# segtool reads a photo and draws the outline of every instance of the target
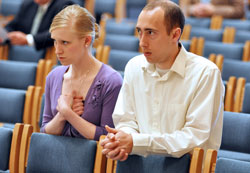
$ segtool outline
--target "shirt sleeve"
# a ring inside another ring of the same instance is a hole
[[[49,31],[44,31],[46,32],[41,32],[34,35],[33,34],[34,41],[34,45],[37,50],[39,50],[44,49],[44,48],[53,46],[53,40],[51,38],[51,33],[50,35]]]
[[[112,118],[112,114],[115,106],[118,95],[122,84],[122,78],[118,75],[120,74],[115,73],[115,75],[111,76],[112,82],[109,83],[106,88],[105,95],[103,101],[102,113],[101,117],[100,126],[96,126],[96,130],[95,134],[94,139],[98,141],[100,136],[104,134],[107,134],[107,132],[105,128],[105,125],[107,125],[113,128],[114,126]]]
[[[50,122],[53,118],[53,117],[51,109],[50,91],[50,83],[51,79],[50,81],[51,76],[49,75],[48,75],[46,80],[45,91],[45,100],[44,107],[43,118],[42,125],[40,131],[44,133],[45,133],[45,128],[46,124]]]
[[[29,46],[33,47],[34,45],[34,39],[32,35],[31,34],[27,34],[26,37],[27,41]]]
[[[139,133],[139,129],[138,125],[136,121],[135,111],[134,107],[135,103],[133,98],[134,96],[132,88],[131,90],[131,85],[129,85],[128,79],[128,75],[125,70],[125,74],[122,87],[118,97],[116,105],[114,111],[113,115],[112,115],[115,127],[118,129],[121,129],[127,133]]]
[[[195,147],[202,147],[208,140],[217,123],[222,121],[223,115],[223,111],[224,87],[221,79],[221,75],[219,69],[215,69],[204,74],[196,88],[194,94],[193,99],[187,110],[185,124],[181,130],[177,130],[172,133],[146,134],[141,134],[137,123],[134,108],[133,94],[131,89],[129,83],[126,83],[126,78],[121,90],[113,116],[114,121],[116,128],[131,134],[133,139],[133,145],[132,154],[146,155],[151,154],[157,154],[170,155],[174,157],[180,157],[186,153],[190,152]],[[220,128],[222,132],[222,122]]]

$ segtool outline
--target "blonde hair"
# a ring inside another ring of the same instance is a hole
[[[98,32],[99,34],[99,27],[97,23],[95,23],[95,19],[88,10],[78,5],[72,5],[68,6],[62,10],[54,17],[49,31],[51,32],[54,30],[58,28],[68,27],[68,26],[72,27],[73,31],[74,32],[81,38],[87,36],[92,36],[92,42],[99,37]]]

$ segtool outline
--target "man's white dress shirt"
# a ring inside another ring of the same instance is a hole
[[[143,54],[135,57],[129,61],[125,69],[125,74],[122,88],[118,97],[113,116],[113,120],[116,128],[132,135],[133,141],[133,145],[132,154],[146,155],[151,154],[157,154],[170,155],[174,157],[180,157],[186,153],[191,152],[194,147],[200,147],[206,149],[210,148],[218,150],[221,143],[223,119],[223,114],[224,86],[222,82],[220,71],[215,64],[204,58],[188,52],[182,47],[174,63],[169,71],[162,76],[159,75],[154,65],[147,62]]]

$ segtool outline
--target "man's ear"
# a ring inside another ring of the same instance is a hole
[[[178,26],[176,29],[175,27],[172,31],[172,38],[174,41],[178,41],[180,39],[181,35],[181,30]]]

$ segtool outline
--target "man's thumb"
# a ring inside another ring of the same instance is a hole
[[[109,134],[110,133],[116,134],[118,131],[117,129],[111,128],[107,125],[105,127]]]

